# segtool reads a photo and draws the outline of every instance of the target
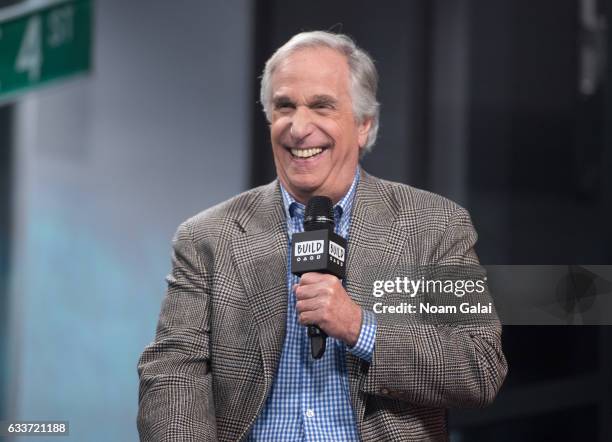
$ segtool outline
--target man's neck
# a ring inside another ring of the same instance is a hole
[[[281,184],[287,193],[296,201],[304,205],[306,205],[310,199],[314,196],[325,196],[331,199],[334,205],[338,203],[349,191],[352,185],[356,178],[356,176],[359,172],[359,166],[357,166],[352,175],[350,180],[344,183],[339,191],[331,193],[326,194],[318,191],[310,192],[295,192],[290,187],[286,186],[281,182]]]

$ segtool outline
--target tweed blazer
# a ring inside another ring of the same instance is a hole
[[[138,363],[140,382],[138,428],[142,441],[237,441],[245,438],[263,407],[277,371],[285,334],[287,310],[287,227],[278,180],[246,192],[190,218],[179,227],[174,239],[171,271],[154,342],[145,349]],[[446,407],[482,407],[494,399],[508,370],[501,346],[501,328],[498,322],[486,327],[452,327],[394,323],[381,316],[378,320],[374,353],[371,364],[346,352],[350,397],[362,441],[447,441]],[[376,178],[362,171],[353,206],[347,267],[347,291],[354,301],[366,307],[372,295],[372,288],[361,270],[374,264],[390,269],[398,263],[463,265],[479,263],[473,248],[477,236],[466,210],[436,194]]]

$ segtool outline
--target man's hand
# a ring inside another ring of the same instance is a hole
[[[330,336],[343,341],[350,347],[356,344],[360,333],[362,317],[362,310],[349,296],[342,285],[341,280],[332,275],[310,272],[302,275],[299,284],[293,285],[297,301],[296,305],[299,323],[303,325],[316,325]]]

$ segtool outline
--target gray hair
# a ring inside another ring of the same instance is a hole
[[[378,79],[378,75],[372,59],[366,52],[358,47],[351,38],[343,34],[336,34],[324,31],[312,31],[297,34],[275,52],[267,61],[261,78],[260,101],[267,118],[271,122],[271,77],[278,65],[287,57],[299,49],[325,47],[332,49],[346,56],[350,74],[350,91],[353,107],[353,113],[358,124],[370,118],[372,122],[365,145],[362,149],[361,155],[371,150],[376,140],[379,124],[379,104],[376,98]]]

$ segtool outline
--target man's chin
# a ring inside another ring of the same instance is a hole
[[[309,179],[305,177],[302,177],[290,180],[289,181],[289,186],[288,190],[295,196],[301,198],[309,198],[315,195],[319,195],[318,191],[319,192],[321,188],[321,180],[313,179]]]

